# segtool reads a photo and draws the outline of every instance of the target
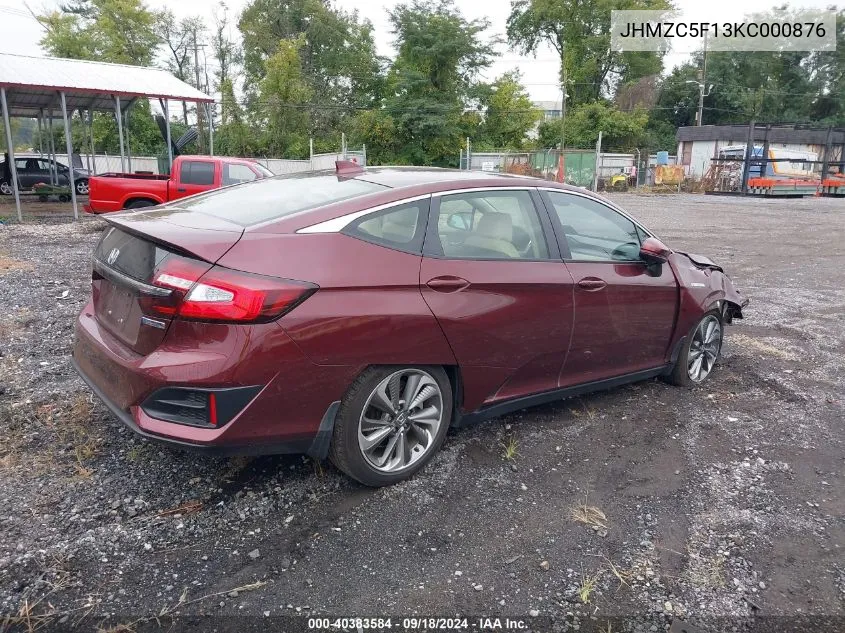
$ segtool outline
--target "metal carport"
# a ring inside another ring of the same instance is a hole
[[[64,123],[67,152],[69,163],[73,152],[68,113],[77,110],[87,112],[89,134],[92,111],[113,112],[117,123],[122,167],[124,159],[123,119],[126,112],[136,100],[143,98],[156,98],[160,100],[167,125],[167,142],[169,159],[172,163],[168,100],[196,102],[198,106],[213,102],[212,98],[161,69],[63,58],[37,57],[0,53],[0,102],[9,156],[9,164],[16,204],[18,221],[23,221],[10,121],[11,117],[37,118],[42,122],[46,111],[52,127],[53,110],[60,109]],[[74,218],[79,218],[72,164],[68,166]]]

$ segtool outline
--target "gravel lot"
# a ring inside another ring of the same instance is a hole
[[[442,452],[418,478],[388,489],[369,490],[352,483],[328,465],[297,457],[222,460],[161,448],[136,437],[110,416],[73,373],[69,361],[73,320],[89,295],[89,256],[102,223],[91,218],[74,225],[43,217],[38,223],[0,225],[0,630],[146,631],[151,630],[228,631],[305,629],[305,621],[281,615],[393,616],[394,629],[404,616],[468,616],[511,617],[536,630],[679,631],[682,619],[698,630],[845,630],[845,327],[845,199],[764,200],[687,195],[619,195],[613,197],[676,248],[705,254],[722,264],[752,302],[745,319],[730,327],[720,366],[705,386],[687,391],[656,380],[520,412],[451,435]],[[516,449],[514,459],[505,459],[505,445]]]

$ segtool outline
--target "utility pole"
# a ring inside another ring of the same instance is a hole
[[[703,108],[704,98],[710,95],[713,85],[707,86],[706,81],[707,44],[707,35],[705,32],[704,40],[703,65],[699,81],[689,80],[685,82],[697,84],[699,91],[699,102],[696,120],[696,126],[703,126]]]
[[[561,88],[562,96],[561,119],[562,117],[561,130],[561,153],[563,153],[565,142],[565,130],[566,108],[566,101],[568,96],[567,91],[567,71],[565,61],[562,55],[562,84]]]
[[[564,151],[565,145],[566,102],[568,97],[567,90],[567,70],[564,51],[561,55],[562,78],[561,93],[562,93],[561,102],[561,130],[560,153],[558,171],[558,182],[565,182],[565,155]]]
[[[197,140],[199,153],[204,155],[205,151],[205,144],[203,120],[202,106],[197,102],[196,112],[197,114],[197,128],[198,136]],[[195,75],[196,81],[195,86],[199,91],[201,86],[200,79],[200,72],[198,60],[198,51],[200,46],[205,46],[197,44],[197,32],[195,27],[193,33],[193,48],[195,64]]]

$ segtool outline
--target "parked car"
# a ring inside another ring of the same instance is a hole
[[[84,209],[91,213],[103,213],[158,205],[212,189],[262,179],[274,174],[253,160],[238,158],[201,156],[179,156],[174,159],[170,175],[109,173],[96,175],[90,179],[89,203]]]
[[[364,484],[381,487],[408,478],[429,462],[444,441],[447,429],[561,398],[659,376],[679,385],[693,386],[708,378],[720,353],[725,325],[740,317],[747,302],[720,267],[704,257],[673,251],[614,203],[582,189],[525,177],[425,168],[358,168],[342,164],[337,172],[316,172],[269,179],[214,191],[158,208],[112,215],[93,255],[92,297],[77,319],[73,360],[78,372],[118,418],[141,435],[181,446],[235,453],[303,452],[321,459],[328,455],[340,469]]]
[[[40,183],[50,184],[50,175],[51,165],[56,170],[57,184],[64,187],[69,187],[69,170],[68,166],[48,158],[36,156],[15,156],[15,164],[20,187],[25,190],[30,190]],[[0,166],[0,195],[13,195],[11,171],[7,162],[9,154],[5,154]],[[78,195],[87,195],[89,191],[90,170],[81,168],[74,168],[74,184]]]

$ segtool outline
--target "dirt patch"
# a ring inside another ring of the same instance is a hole
[[[0,276],[10,272],[33,271],[33,264],[29,262],[13,259],[1,253],[0,254]]]

